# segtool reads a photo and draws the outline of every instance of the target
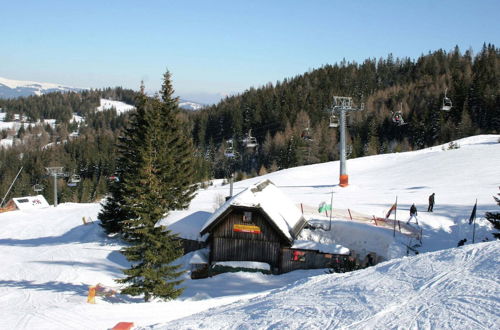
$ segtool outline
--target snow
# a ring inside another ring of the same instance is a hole
[[[326,244],[320,243],[316,241],[310,240],[295,240],[292,246],[293,249],[317,250],[324,253],[338,254],[347,255],[351,252],[346,248],[338,244]]]
[[[184,109],[189,110],[196,111],[201,109],[205,106],[203,105],[195,102],[189,101],[185,101],[181,100],[179,103],[179,107]]]
[[[224,261],[222,262],[215,262],[214,265],[217,266],[229,267],[233,268],[237,268],[254,269],[270,271],[271,270],[271,266],[267,263],[250,261]]]
[[[189,261],[189,264],[208,264],[208,258],[209,250],[207,249],[199,249],[201,250],[194,251],[192,254],[192,256]]]
[[[40,82],[28,81],[14,80],[0,77],[0,84],[4,85],[12,89],[20,88],[25,87],[31,87],[41,89],[58,89],[65,90],[69,88],[74,88],[72,87],[66,87],[58,84],[52,83]]]
[[[166,324],[153,326],[152,329],[275,329],[333,329],[338,328],[361,329],[476,329],[497,328],[500,323],[500,266],[500,242],[490,242],[426,254],[415,257],[394,260],[353,273],[321,275],[298,281],[289,286],[271,292],[266,295],[216,308]]]
[[[277,226],[284,235],[290,240],[292,240],[291,231],[300,220],[303,217],[299,210],[271,181],[267,180],[254,184],[231,198],[208,219],[202,228],[201,232],[208,228],[213,222],[231,206],[260,207],[270,218]]]
[[[116,101],[107,99],[102,99],[101,97],[100,101],[100,105],[101,106],[97,107],[97,111],[102,111],[109,110],[114,108],[119,116],[121,114],[133,110],[136,108],[132,105],[130,105],[120,101]]]
[[[483,218],[486,211],[499,211],[493,197],[499,192],[498,167],[500,160],[500,135],[482,135],[457,141],[459,149],[447,150],[447,144],[420,151],[352,159],[347,162],[350,185],[344,189],[338,186],[339,162],[332,162],[289,169],[234,183],[234,191],[239,192],[268,178],[296,205],[303,203],[304,212],[314,211],[323,200],[329,203],[333,191],[334,215],[348,209],[355,214],[383,216],[398,197],[397,219],[407,221],[409,205],[416,202],[423,236],[419,255],[407,257],[404,245],[409,238],[399,234],[393,239],[391,230],[368,221],[355,221],[343,216],[333,216],[331,231],[306,229],[298,239],[328,245],[341,245],[363,256],[361,249],[383,255],[389,260],[363,270],[342,274],[325,274],[326,270],[300,270],[277,276],[250,272],[227,273],[204,279],[192,280],[185,273],[184,292],[178,300],[166,302],[156,300],[146,303],[137,296],[98,297],[95,305],[86,303],[88,287],[98,283],[115,290],[121,288],[113,280],[124,276],[120,270],[130,266],[119,251],[124,245],[119,239],[106,237],[96,220],[100,205],[96,203],[87,204],[65,203],[43,209],[0,213],[0,329],[108,329],[121,321],[134,322],[138,329],[229,329],[275,328],[302,329],[334,328],[367,329],[395,328],[410,329],[496,329],[500,323],[500,242],[480,242],[491,237],[491,225]],[[199,231],[230,189],[219,182],[205,189],[200,189],[187,210],[171,212],[163,222],[198,237]],[[477,197],[478,202],[476,226],[476,244],[471,244],[472,228],[467,222]],[[437,195],[433,214],[426,212],[427,198],[433,191]],[[330,218],[311,212],[307,215],[327,227]],[[194,251],[178,260],[188,271]],[[457,241],[468,238],[465,246],[457,248]],[[84,226],[83,217],[95,220]]]

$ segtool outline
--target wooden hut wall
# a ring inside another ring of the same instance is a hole
[[[299,269],[311,269],[330,268],[333,264],[335,262],[339,260],[344,260],[346,256],[333,254],[322,253],[318,251],[312,250],[301,250],[297,249],[283,248],[281,255],[280,272],[284,273]]]
[[[210,250],[210,258],[211,262],[222,261],[256,261],[269,263],[274,268],[279,267],[280,254],[280,250],[283,240],[262,213],[259,209],[234,209],[226,215],[210,234],[211,245]],[[247,232],[235,231],[241,226],[248,228],[254,226],[255,232]],[[244,211],[252,212],[252,217],[251,221],[243,221]]]
[[[204,242],[193,240],[180,238],[182,243],[183,251],[184,249],[184,254],[201,249],[206,247],[206,243]]]

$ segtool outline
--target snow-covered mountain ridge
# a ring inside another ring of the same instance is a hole
[[[9,79],[0,77],[0,98],[13,98],[30,96],[35,95],[41,95],[53,92],[66,92],[73,91],[77,92],[82,90],[84,88],[78,88],[60,85],[60,84],[42,82],[26,81],[22,81]]]
[[[71,91],[78,92],[87,88],[81,88],[71,87],[53,83],[26,81],[16,80],[0,77],[0,98],[14,98],[31,96],[36,95],[41,95],[54,92],[67,92]],[[198,111],[206,105],[192,101],[180,99],[179,102],[179,107],[187,110]]]
[[[201,109],[206,106],[205,105],[198,103],[190,101],[183,100],[179,100],[179,107],[183,109],[188,110],[196,111]]]

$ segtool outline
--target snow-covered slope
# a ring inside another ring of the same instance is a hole
[[[325,274],[325,270],[296,271],[278,276],[255,273],[230,273],[200,280],[192,280],[185,273],[184,292],[180,299],[168,302],[154,301],[145,304],[141,299],[118,295],[112,298],[98,298],[95,305],[86,303],[88,286],[100,283],[111,288],[120,289],[113,279],[122,277],[121,269],[130,266],[118,251],[122,246],[119,240],[107,238],[96,223],[84,225],[81,217],[96,219],[100,204],[65,204],[36,211],[14,211],[0,214],[0,329],[107,329],[122,321],[134,322],[139,329],[218,328],[252,329],[257,328],[296,329],[334,328],[375,329],[385,328],[496,329],[500,323],[500,291],[499,242],[488,242],[471,245],[472,227],[467,223],[474,203],[478,198],[476,237],[478,242],[490,236],[487,232],[491,230],[484,218],[485,211],[499,211],[492,197],[498,193],[500,153],[499,135],[483,135],[457,141],[461,148],[448,150],[446,145],[414,152],[384,155],[348,160],[347,167],[351,185],[343,189],[338,186],[339,162],[332,162],[289,169],[235,183],[234,190],[238,192],[258,181],[269,179],[296,203],[316,208],[320,202],[330,201],[332,190],[334,210],[350,210],[372,215],[382,216],[398,196],[397,219],[407,220],[409,205],[416,203],[424,236],[419,256],[392,259],[369,269],[341,275]],[[163,223],[172,224],[171,229],[196,238],[201,227],[223,197],[229,193],[229,187],[218,184],[199,191],[188,210],[173,212]],[[341,234],[348,222],[334,220],[331,242],[346,239]],[[363,238],[382,237],[379,233],[386,230],[373,224],[366,224]],[[434,213],[425,212],[428,194],[436,192]],[[456,248],[457,241],[466,237],[469,241],[464,247]],[[179,261],[186,266],[192,255],[188,254]]]
[[[29,81],[22,81],[9,79],[0,77],[0,98],[13,98],[29,96],[34,95],[40,95],[49,93],[54,92],[60,92],[79,91],[83,89],[81,88],[70,87],[52,83],[45,83]]]
[[[111,100],[107,99],[100,99],[100,106],[95,110],[100,111],[109,110],[114,108],[116,111],[118,115],[132,110],[136,107],[120,101]]]
[[[190,101],[182,100],[180,100],[179,105],[179,107],[184,109],[189,110],[196,111],[201,109],[205,106],[202,104]]]
[[[398,259],[353,273],[321,275],[299,281],[281,289],[275,290],[265,296],[238,302],[228,306],[223,306],[166,324],[154,326],[153,329],[331,329],[339,328],[362,329],[495,329],[500,323],[500,242],[496,241],[420,255],[416,257]]]

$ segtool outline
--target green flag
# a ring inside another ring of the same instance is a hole
[[[328,211],[331,211],[332,210],[332,206],[331,204],[327,204],[324,202],[323,202],[319,205],[318,212],[320,213]]]

